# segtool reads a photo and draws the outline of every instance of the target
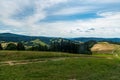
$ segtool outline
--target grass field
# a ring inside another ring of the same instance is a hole
[[[46,52],[32,51],[0,51],[0,61],[16,60],[23,60],[36,59],[40,59],[51,58],[55,58],[68,57],[77,57],[82,55],[78,54],[71,54],[67,53],[55,52]]]
[[[72,54],[56,52],[37,52],[23,51],[17,52],[19,51],[0,51],[0,80],[119,80],[120,78],[120,62],[119,58],[111,54],[102,54],[86,55]],[[9,61],[16,61],[16,63],[20,63],[15,65],[4,64],[1,62],[6,62]],[[119,50],[116,54],[119,56]],[[22,64],[23,62],[27,64]],[[31,61],[26,61],[26,60],[30,60]],[[39,60],[34,60],[37,59]],[[37,61],[40,60],[42,61]]]

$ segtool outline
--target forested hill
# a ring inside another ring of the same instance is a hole
[[[84,42],[92,40],[105,42],[120,42],[120,38],[96,38],[92,37],[84,38],[86,37],[81,37],[79,38],[71,38],[69,39],[74,40]]]
[[[4,41],[8,42],[12,41],[10,42],[16,42],[27,41],[31,41],[36,39],[40,39],[42,41],[46,43],[49,43],[51,41],[49,40],[53,38],[51,37],[44,37],[40,36],[40,37],[35,36],[31,36],[21,35],[10,33],[0,33],[0,41]]]
[[[4,41],[9,42],[10,41],[14,42],[25,41],[31,41],[36,39],[40,39],[42,41],[46,43],[49,43],[51,39],[59,39],[56,37],[50,37],[36,36],[31,36],[21,35],[10,33],[0,33],[0,41]],[[85,42],[90,40],[101,41],[107,41],[110,42],[108,41],[113,42],[120,42],[120,38],[92,38],[94,37],[88,38],[81,37],[79,38],[66,38],[74,41],[78,41]]]

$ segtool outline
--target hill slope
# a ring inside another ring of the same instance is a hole
[[[119,49],[120,49],[120,45],[115,44],[111,44],[107,42],[100,42],[96,44],[91,48],[92,53],[93,52],[102,53],[113,53]]]
[[[78,38],[71,38],[71,40],[74,40],[84,42],[91,40],[99,41],[110,42],[120,42],[120,38],[96,38],[92,37],[84,38],[86,37],[82,37]]]
[[[14,42],[27,41],[32,41],[38,39],[39,39],[44,42],[47,43],[49,43],[50,39],[53,39],[49,37],[41,37],[43,36],[38,37],[34,36],[28,36],[15,34],[9,33],[1,33],[0,36],[0,41],[2,41],[11,42],[9,41]]]
[[[21,35],[10,33],[0,33],[0,41],[4,41],[9,42],[10,41],[14,42],[25,41],[30,41],[34,40],[39,39],[44,42],[48,44],[49,44],[51,39],[60,39],[57,37],[51,37],[37,36],[31,36]],[[81,37],[79,38],[61,38],[63,39],[67,39],[75,41],[79,41],[84,42],[91,40],[99,41],[110,42],[120,42],[120,38],[95,38],[91,37],[87,38]]]

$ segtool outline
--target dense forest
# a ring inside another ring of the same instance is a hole
[[[24,51],[22,50],[37,51],[49,51],[62,52],[75,53],[79,54],[77,53],[86,54],[92,54],[90,50],[90,48],[97,42],[95,41],[89,41],[82,43],[77,41],[73,41],[65,39],[60,38],[58,39],[52,39],[50,42],[50,44],[47,44],[38,39],[36,40],[35,40],[28,42],[7,42],[7,43],[4,41],[1,42],[0,46],[0,50],[20,50]]]

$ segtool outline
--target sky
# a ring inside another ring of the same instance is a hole
[[[114,38],[120,38],[120,0],[0,0],[0,33],[11,33],[27,35],[32,36],[39,36],[58,37],[64,37],[68,38],[79,37],[95,37]]]

